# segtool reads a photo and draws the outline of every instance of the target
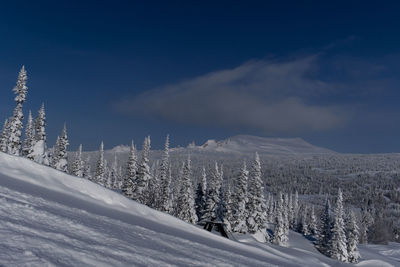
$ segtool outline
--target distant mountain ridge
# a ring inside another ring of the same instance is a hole
[[[315,146],[307,142],[300,138],[274,138],[262,137],[247,135],[238,135],[220,141],[210,140],[200,146],[195,146],[191,145],[186,149],[229,153],[237,153],[244,154],[257,152],[261,154],[320,154],[335,153],[334,151],[324,148]]]
[[[260,154],[271,155],[280,155],[323,154],[337,153],[331,150],[313,145],[300,138],[278,138],[262,137],[247,135],[236,135],[223,140],[218,141],[211,139],[207,141],[202,145],[189,144],[187,147],[181,147],[171,148],[171,152],[210,153],[237,154],[249,154],[257,152]],[[125,153],[129,152],[129,146],[119,145],[106,152],[111,153]]]

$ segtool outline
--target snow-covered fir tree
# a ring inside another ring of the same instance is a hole
[[[332,219],[330,213],[330,208],[331,210],[329,199],[330,198],[326,197],[325,206],[324,210],[321,216],[321,226],[320,228],[321,230],[319,238],[317,245],[317,248],[323,253],[328,256],[330,256],[331,247],[332,227]]]
[[[71,174],[78,177],[82,178],[84,175],[84,171],[85,163],[82,158],[82,144],[80,144],[76,153],[76,155],[71,167]]]
[[[91,170],[90,160],[90,156],[88,156],[84,162],[83,160],[84,164],[83,178],[85,178],[92,181],[93,180]]]
[[[158,173],[158,169],[159,161],[154,161],[150,169],[150,178],[148,182],[148,188],[147,193],[148,197],[146,205],[150,207],[155,209],[159,209],[158,205],[159,206],[160,202],[159,201],[161,188],[160,190],[160,183]]]
[[[348,261],[347,242],[345,232],[345,228],[343,216],[343,198],[341,189],[339,187],[335,211],[335,217],[334,224],[332,230],[331,248],[330,255],[331,257],[340,261],[346,262]]]
[[[370,211],[367,207],[362,207],[361,212],[361,219],[359,233],[359,240],[361,244],[367,244],[368,242],[368,235],[370,227],[374,224],[374,219]]]
[[[284,212],[283,216],[284,222],[284,228],[285,234],[288,238],[289,235],[289,231],[290,225],[289,219],[290,207],[289,196],[286,192],[286,194],[284,194]]]
[[[112,183],[112,181],[110,181],[110,170],[108,161],[105,158],[104,161],[104,173],[102,185],[107,188],[109,188],[109,185],[113,184]]]
[[[265,228],[266,224],[265,201],[264,192],[264,188],[263,183],[261,177],[261,166],[259,156],[257,152],[255,155],[255,159],[253,163],[249,177],[248,186],[248,197],[247,210],[248,214],[247,219],[247,226],[249,233],[254,233]]]
[[[231,232],[233,231],[232,227],[232,223],[234,219],[234,203],[232,197],[232,193],[230,185],[228,184],[225,189],[223,193],[223,202],[221,205],[223,208],[223,221],[225,225],[226,229],[227,232]]]
[[[98,158],[96,166],[95,174],[93,177],[93,181],[99,184],[104,186],[106,171],[104,156],[104,145],[103,140],[100,145]]]
[[[64,124],[64,125],[61,136],[57,138],[57,140],[54,151],[52,159],[52,167],[56,169],[64,172],[68,172],[68,161],[67,148],[69,144],[67,133],[66,124]]]
[[[13,115],[9,120],[9,124],[7,133],[8,137],[7,144],[7,153],[14,155],[20,155],[22,143],[21,139],[23,124],[22,120],[24,118],[22,110],[23,105],[26,100],[27,91],[28,87],[26,86],[27,78],[27,74],[23,65],[19,73],[18,78],[16,85],[13,90],[16,95],[15,99],[16,105],[14,110]]]
[[[298,197],[298,193],[296,190],[294,197],[292,197],[292,214],[291,218],[290,227],[293,231],[294,230],[298,228],[298,220],[299,204]]]
[[[134,182],[134,189],[132,198],[142,204],[147,204],[150,197],[148,190],[149,181],[151,178],[149,163],[150,145],[150,138],[149,136],[145,138],[142,151],[141,156],[140,162],[138,167],[137,176]]]
[[[121,178],[119,175],[119,167],[117,157],[115,153],[114,155],[114,160],[111,166],[110,171],[108,182],[108,188],[111,189],[118,189],[118,185]]]
[[[217,162],[215,162],[215,167],[213,171],[209,177],[207,188],[207,196],[205,208],[204,213],[201,219],[201,221],[216,221],[221,219],[219,214],[220,210],[220,190],[222,182],[221,177],[222,179]]]
[[[232,197],[234,207],[233,214],[233,218],[231,224],[232,224],[232,228],[234,232],[243,233],[247,233],[248,230],[246,221],[247,217],[247,213],[246,209],[247,201],[248,179],[249,173],[247,169],[246,162],[244,162],[236,181]]]
[[[200,218],[203,216],[206,204],[207,190],[207,176],[205,168],[203,166],[202,170],[200,183],[199,181],[196,192],[196,196],[195,203],[196,213],[199,219]]]
[[[49,155],[48,154],[46,150],[47,150],[46,141],[46,133],[45,129],[46,125],[46,120],[45,109],[44,104],[42,104],[40,110],[39,108],[38,114],[35,120],[35,142],[33,151],[28,157],[32,157],[34,161],[45,165],[50,165]]]
[[[32,160],[33,160],[32,153],[34,149],[35,141],[35,129],[33,120],[32,116],[31,111],[29,111],[28,116],[27,123],[25,129],[25,137],[22,148],[22,155]]]
[[[311,236],[312,237],[317,240],[319,239],[319,232],[317,220],[315,213],[314,206],[311,206],[311,209],[309,215],[309,222],[308,229]]]
[[[177,192],[175,188],[177,187],[175,186],[174,188],[172,185],[172,172],[171,165],[170,163],[168,170],[168,179],[170,182],[170,193],[169,200],[168,209],[167,213],[172,215],[175,214],[176,200],[176,192]]]
[[[278,193],[278,198],[276,210],[276,219],[274,232],[274,236],[272,242],[277,245],[282,246],[286,246],[288,241],[288,238],[285,227],[285,216],[287,217],[285,214],[284,202],[282,193]]]
[[[348,216],[347,215],[346,230],[347,243],[348,261],[351,263],[357,263],[360,257],[360,254],[357,247],[359,242],[359,229],[357,225],[355,213],[351,210],[350,209]]]
[[[288,223],[289,229],[291,228],[291,224],[293,220],[294,211],[293,206],[293,194],[286,194],[285,198],[286,202],[285,202],[287,206],[288,218]]]
[[[308,236],[310,234],[309,230],[308,219],[309,215],[308,206],[305,205],[301,214],[301,216],[299,224],[299,231],[306,236]]]
[[[187,222],[194,224],[197,222],[197,217],[195,209],[194,198],[193,190],[191,180],[191,162],[189,157],[184,165],[184,168],[182,173],[180,190],[179,195],[177,198],[177,208],[178,206],[177,215],[178,218]]]
[[[171,187],[171,182],[170,177],[168,172],[169,170],[170,165],[169,160],[169,135],[167,135],[165,142],[164,150],[163,153],[160,166],[159,167],[159,171],[160,193],[160,197],[159,195],[160,200],[158,206],[159,211],[168,212],[170,209],[169,205],[170,205],[171,190],[170,185]]]
[[[275,202],[274,198],[272,194],[268,194],[267,209],[267,222],[270,223],[275,223],[275,213],[276,215],[275,208]]]
[[[134,186],[134,182],[136,178],[137,172],[137,160],[136,149],[133,141],[131,141],[130,150],[127,163],[126,166],[126,170],[122,187],[122,192],[126,197],[131,198],[133,197]]]
[[[9,130],[9,123],[8,119],[6,119],[3,126],[2,131],[0,138],[0,151],[6,153],[7,151],[8,134]]]

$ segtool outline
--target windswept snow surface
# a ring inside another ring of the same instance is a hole
[[[106,189],[89,181],[71,176],[53,169],[35,163],[29,160],[0,153],[0,265],[9,266],[180,266],[339,266],[343,264],[327,258],[317,253],[305,238],[298,236],[301,248],[282,248],[257,242],[251,237],[241,243],[220,237],[179,220],[173,217],[153,210],[130,200],[115,192]],[[369,256],[373,257],[374,251],[371,247]]]

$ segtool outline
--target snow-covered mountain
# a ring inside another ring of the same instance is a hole
[[[342,266],[346,265],[330,259],[317,252],[310,242],[297,233],[291,233],[289,247],[285,248],[258,242],[251,236],[236,237],[242,242],[229,240],[205,231],[195,226],[132,201],[117,193],[104,188],[87,180],[74,177],[45,166],[40,165],[26,159],[0,153],[0,265],[5,266],[223,266]],[[360,248],[365,260],[359,266],[396,266],[399,260],[400,246],[395,243],[388,246],[369,246]]]
[[[325,148],[315,146],[307,142],[300,138],[270,138],[247,135],[238,135],[220,141],[212,140],[208,140],[202,145],[189,144],[187,147],[181,147],[171,148],[171,153],[178,155],[186,155],[190,154],[195,156],[197,155],[202,156],[223,157],[230,156],[234,158],[253,155],[256,151],[262,156],[290,156],[315,155],[337,153],[333,151]],[[110,159],[113,154],[126,158],[129,151],[129,146],[124,145],[120,145],[106,151],[106,154]],[[157,159],[160,155],[160,151],[152,150],[152,155]]]
[[[283,155],[304,154],[319,154],[334,153],[333,151],[320,147],[314,146],[300,138],[270,138],[245,135],[237,135],[221,141],[209,140],[204,144],[200,146],[189,145],[188,149],[192,150],[207,151],[244,154],[257,152],[260,154]]]

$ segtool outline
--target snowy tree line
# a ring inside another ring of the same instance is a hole
[[[192,160],[189,155],[183,162],[172,162],[170,158],[169,136],[167,136],[161,159],[150,166],[151,136],[145,137],[140,154],[132,140],[128,158],[125,164],[120,164],[116,156],[112,162],[107,162],[104,156],[104,143],[100,144],[96,164],[93,172],[88,158],[83,159],[82,146],[81,144],[70,165],[67,150],[69,144],[66,125],[65,125],[53,148],[47,150],[46,137],[46,118],[44,105],[41,106],[35,119],[29,110],[25,131],[25,138],[22,142],[23,121],[24,117],[22,109],[27,97],[27,75],[24,67],[22,67],[14,90],[16,106],[12,116],[5,121],[0,140],[0,148],[2,152],[17,156],[23,156],[38,163],[46,165],[81,178],[85,178],[105,187],[122,193],[128,198],[158,210],[172,215],[189,223],[222,222],[230,234],[251,234],[262,233],[265,241],[285,247],[288,243],[289,230],[297,231],[312,239],[319,250],[326,255],[344,262],[356,262],[359,258],[357,247],[360,236],[357,219],[353,211],[344,212],[342,190],[338,190],[336,205],[334,211],[330,207],[329,198],[326,198],[326,205],[319,218],[315,212],[316,208],[305,201],[299,201],[298,188],[281,186],[281,191],[275,192],[273,173],[265,180],[259,155],[256,153],[249,166],[245,160],[239,169],[229,168],[229,179],[224,175],[225,167],[216,161],[211,167],[201,166],[200,171],[196,170],[198,175],[194,174]],[[362,231],[367,231],[364,224]],[[304,172],[309,171],[305,167]],[[193,181],[199,181],[196,185]]]

